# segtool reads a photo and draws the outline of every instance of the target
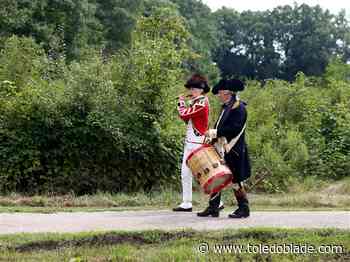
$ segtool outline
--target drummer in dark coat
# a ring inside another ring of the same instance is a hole
[[[245,86],[242,81],[235,79],[230,80],[222,80],[213,88],[212,92],[219,97],[220,100],[223,104],[223,108],[214,128],[207,131],[206,135],[215,145],[218,151],[224,159],[227,165],[233,173],[234,194],[238,204],[238,208],[229,215],[230,218],[244,218],[249,216],[249,204],[245,190],[242,182],[251,176],[251,169],[247,146],[245,142],[245,130],[247,119],[246,103],[238,99],[237,92],[239,91],[243,91]],[[210,195],[209,205],[204,211],[197,214],[199,216],[208,216],[219,217],[219,211],[218,207],[221,199],[221,192]]]

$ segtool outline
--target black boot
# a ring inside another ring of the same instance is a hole
[[[237,209],[230,214],[229,215],[228,217],[231,218],[245,218],[249,217],[250,213],[249,204],[246,193],[243,187],[239,188],[241,189],[235,190],[234,189],[235,196],[238,203],[238,209]]]
[[[210,196],[209,205],[204,211],[197,213],[197,216],[202,217],[207,217],[211,215],[213,217],[219,217],[219,211],[223,209],[224,208],[219,208],[221,197],[221,192],[213,194]]]
[[[246,218],[250,216],[250,212],[248,203],[243,205],[239,205],[238,210],[237,208],[236,210],[227,216],[230,218]]]
[[[192,208],[183,208],[179,206],[180,207],[173,208],[173,211],[176,212],[192,212]]]
[[[217,208],[215,208],[208,206],[204,211],[200,212],[197,213],[197,216],[202,217],[207,217],[211,215],[213,217],[219,217],[219,209]]]

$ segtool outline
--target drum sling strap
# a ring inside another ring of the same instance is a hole
[[[237,142],[243,133],[246,127],[246,123],[245,123],[242,129],[239,134],[230,141],[230,143],[223,143],[223,146],[226,153],[229,153],[234,146]],[[234,104],[232,107],[232,109],[233,109],[237,108],[240,104],[240,100],[238,99]],[[219,121],[220,121],[223,115],[223,111],[222,114],[220,116]]]
[[[246,127],[246,123],[245,123],[242,129],[239,134],[230,141],[230,143],[224,145],[225,151],[227,153],[229,153],[231,149],[232,149],[239,139],[243,133]]]

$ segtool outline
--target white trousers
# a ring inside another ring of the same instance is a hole
[[[192,173],[188,166],[186,164],[186,160],[191,151],[198,148],[203,145],[199,144],[185,142],[184,151],[182,165],[181,172],[182,190],[183,204],[188,204],[192,202]]]

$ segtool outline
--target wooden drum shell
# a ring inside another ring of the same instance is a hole
[[[201,187],[206,194],[212,194],[220,191],[232,183],[233,174],[229,168],[224,164],[219,155],[213,146],[208,144],[204,144],[204,145],[192,151],[187,158],[186,163],[192,172],[193,175],[199,183]]]

